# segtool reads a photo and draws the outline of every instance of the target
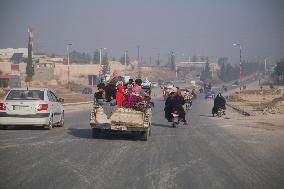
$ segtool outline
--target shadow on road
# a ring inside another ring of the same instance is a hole
[[[123,132],[116,131],[113,131],[109,132],[102,132],[97,136],[94,139],[109,140],[124,140],[137,141],[141,140],[141,136],[139,133]],[[79,128],[68,128],[69,132],[68,133],[73,136],[80,138],[93,139],[93,138],[92,135],[92,129],[84,128],[85,129]]]
[[[89,128],[69,128],[68,131],[69,134],[76,137],[80,138],[84,138],[91,139],[92,137],[91,129]]]
[[[6,127],[2,126],[1,129],[2,130],[47,130],[47,129],[40,126],[23,125],[22,125],[18,126],[4,126]]]
[[[211,115],[200,115],[198,116],[205,117],[214,117]]]
[[[152,126],[157,127],[167,127],[171,128],[172,127],[170,121],[168,125],[165,124],[155,123],[152,122]]]

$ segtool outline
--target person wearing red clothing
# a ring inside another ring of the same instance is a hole
[[[116,100],[118,108],[120,108],[124,105],[123,104],[125,98],[125,95],[123,85],[119,84],[117,87]]]

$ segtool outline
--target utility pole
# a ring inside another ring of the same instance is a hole
[[[265,57],[265,78],[266,76],[267,64],[266,60],[267,60]]]
[[[32,53],[33,47],[33,37],[32,28],[28,27],[28,59],[26,69],[26,78],[25,80],[27,84],[27,87],[29,87],[31,81],[34,74],[34,70],[32,58],[33,52]]]
[[[138,63],[137,65],[138,69],[138,77],[140,80],[141,76],[141,65],[140,65],[142,62],[142,56],[141,58],[141,62],[140,59],[140,46],[138,45],[137,47],[138,51],[138,55],[137,59]]]
[[[127,59],[127,53],[128,51],[126,49],[125,53],[124,57],[125,55],[124,60],[125,58],[124,70],[124,75],[126,75],[126,71],[127,63],[126,57]]]
[[[101,82],[102,70],[102,50],[106,50],[108,48],[100,48],[99,51],[99,58],[100,62],[99,60],[100,64],[100,67],[99,70],[100,68],[99,73],[99,82]]]
[[[242,48],[241,44],[234,43],[233,46],[239,46],[240,54],[240,92],[242,90],[243,82],[243,71],[242,56]]]
[[[68,80],[67,81],[68,87],[70,90],[70,64],[69,60],[70,62],[69,57],[69,48],[72,44],[70,42],[69,45],[68,43],[66,47],[67,49],[67,54],[68,68]]]

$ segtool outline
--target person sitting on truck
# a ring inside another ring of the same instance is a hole
[[[97,102],[101,104],[101,102],[102,104],[105,98],[105,84],[103,83],[101,83],[97,85],[98,90],[99,91],[95,93],[95,98]]]
[[[105,88],[105,93],[106,93],[105,97],[106,95],[105,100],[106,102],[110,102],[114,100],[116,98],[115,93],[116,95],[116,88],[115,84],[111,83],[109,83]]]
[[[144,101],[149,103],[151,100],[151,91],[149,89],[145,91],[144,94]]]
[[[124,89],[122,84],[119,84],[117,87],[116,97],[116,101],[118,108],[120,108],[124,105],[123,104],[125,97]]]
[[[135,81],[135,85],[133,87],[133,94],[137,96],[140,96],[140,94],[142,90],[141,83],[142,85],[142,80],[140,79],[136,79]]]
[[[133,89],[132,91],[134,84],[134,80],[133,79],[129,79],[128,84],[127,82],[126,89],[128,94],[133,92]]]

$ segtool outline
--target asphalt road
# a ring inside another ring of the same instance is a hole
[[[104,189],[113,188],[130,189],[139,188],[221,188],[227,189],[232,188],[261,188],[278,189],[284,187],[284,143],[279,142],[283,137],[283,129],[276,132],[242,126],[230,121],[230,116],[239,116],[233,113],[228,113],[226,118],[212,118],[210,114],[212,102],[200,98],[193,102],[193,108],[190,113],[189,127],[181,125],[177,128],[171,128],[169,123],[163,117],[163,101],[156,100],[153,112],[152,134],[148,142],[141,141],[134,136],[129,135],[113,134],[107,136],[103,139],[92,139],[89,124],[90,107],[79,108],[67,111],[65,119],[66,123],[64,128],[55,128],[51,131],[28,127],[23,128],[13,127],[8,130],[0,130],[0,189],[13,188],[29,189],[34,188],[100,188]]]

